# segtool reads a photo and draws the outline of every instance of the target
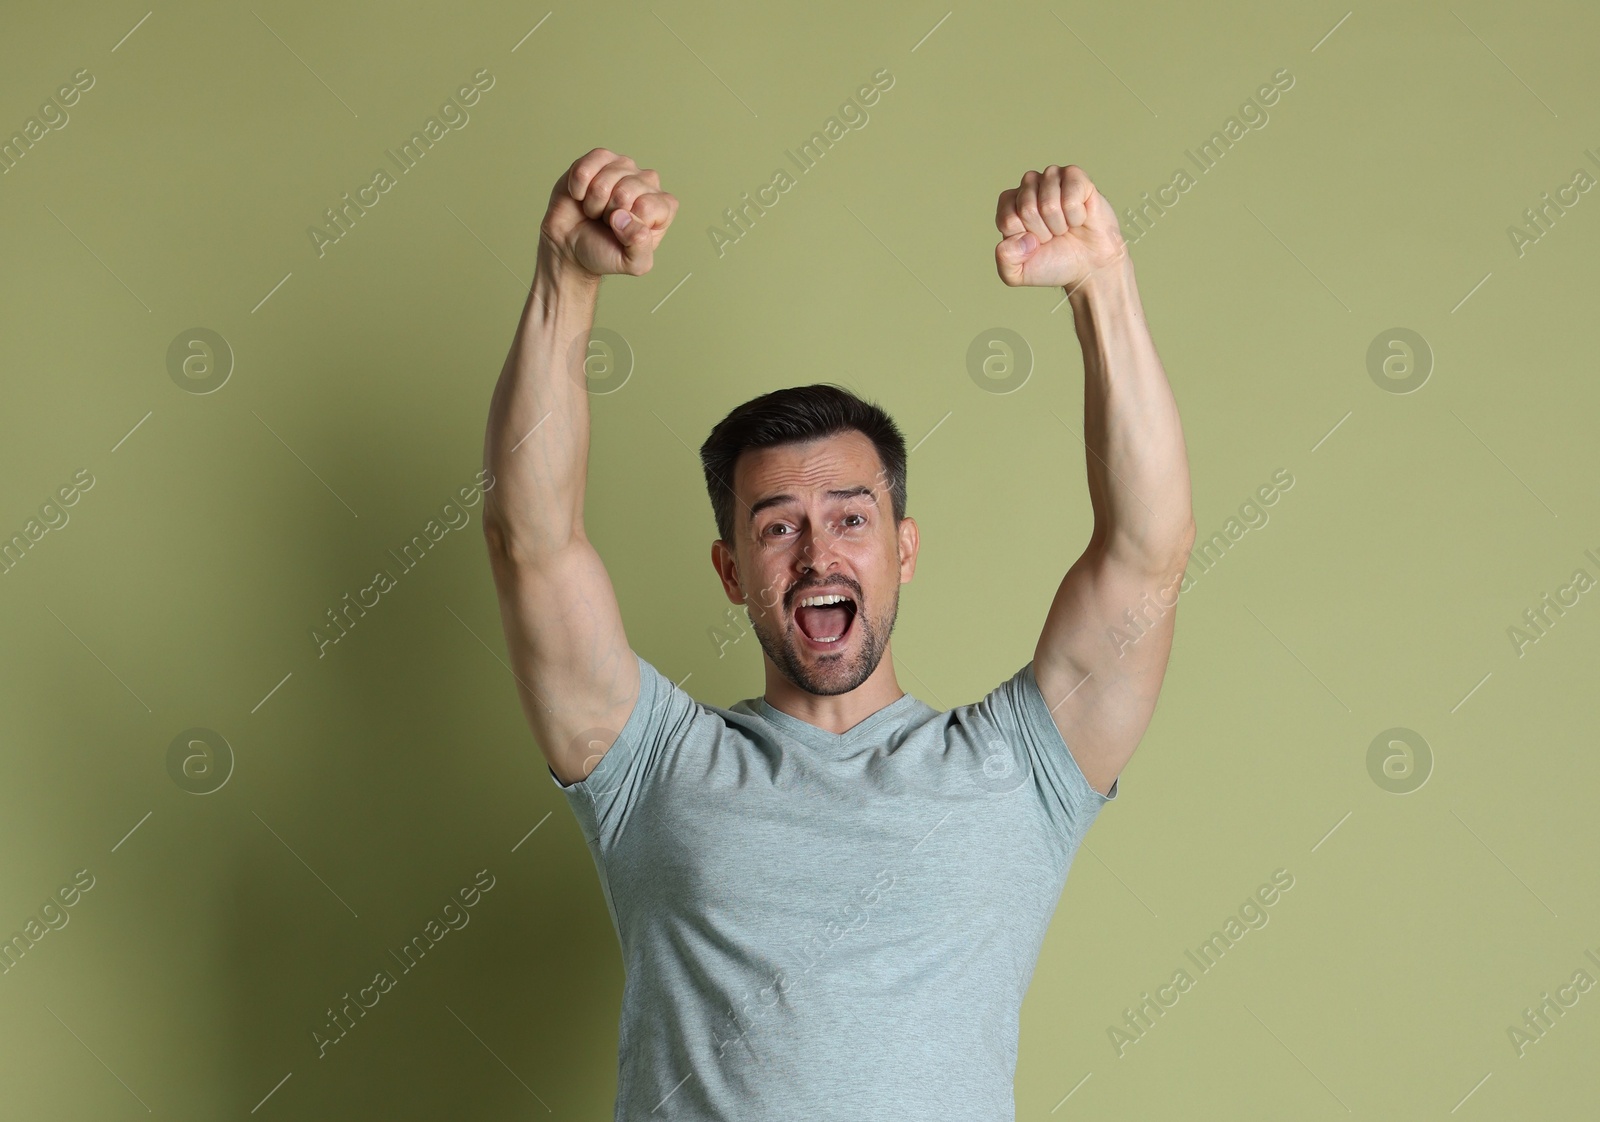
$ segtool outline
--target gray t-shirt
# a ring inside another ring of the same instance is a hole
[[[1077,846],[1109,796],[1090,787],[1053,722],[1029,663],[979,702],[941,713],[908,693],[841,734],[832,734],[752,698],[725,709],[701,704],[639,656],[640,697],[612,747],[587,778],[562,789],[588,842],[622,950],[625,978],[620,1023],[617,1122],[692,1120],[696,1122],[1013,1122],[1019,1011]]]

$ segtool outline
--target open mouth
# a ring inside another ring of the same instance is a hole
[[[822,600],[820,604],[802,604],[794,609],[796,627],[810,646],[820,650],[839,647],[851,633],[858,608],[854,600],[848,593],[812,593],[801,600]]]

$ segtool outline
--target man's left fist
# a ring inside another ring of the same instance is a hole
[[[1004,237],[995,249],[998,274],[1007,286],[1078,286],[1094,272],[1123,260],[1128,254],[1115,213],[1080,167],[1049,165],[1042,173],[1030,170],[1023,175],[1020,186],[1000,193],[995,224]]]

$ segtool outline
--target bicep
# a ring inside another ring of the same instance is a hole
[[[629,646],[611,580],[597,551],[583,537],[535,562],[519,562],[490,550],[510,664],[525,715],[550,769],[564,786],[581,780],[591,772],[622,730],[639,696],[640,682],[637,658]]]
[[[1183,560],[1163,569],[1132,563],[1094,542],[1066,573],[1053,601],[1034,655],[1035,677],[1055,723],[1081,771],[1097,791],[1105,793],[1127,763],[1153,717],[1171,650]]]

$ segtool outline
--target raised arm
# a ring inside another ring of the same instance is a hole
[[[565,785],[584,779],[615,740],[639,696],[639,675],[608,574],[584,532],[583,517],[589,438],[589,406],[584,368],[601,278],[609,274],[641,275],[651,269],[653,254],[678,207],[675,197],[660,191],[659,176],[608,150],[596,148],[577,160],[554,185],[541,227],[535,276],[516,333],[493,394],[485,433],[484,464],[494,484],[485,492],[483,524],[511,664],[524,714],[552,772]]]
[[[1085,366],[1083,435],[1094,524],[1089,544],[1061,581],[1035,651],[1034,674],[1063,738],[1092,788],[1106,794],[1140,741],[1154,713],[1172,644],[1179,587],[1195,535],[1186,449],[1175,400],[1147,327],[1131,261],[1113,210],[1080,167],[1051,165],[1043,172],[1027,171],[1019,187],[1000,194],[996,223],[1004,238],[996,248],[996,268],[1007,285],[1061,286],[1067,290]]]

